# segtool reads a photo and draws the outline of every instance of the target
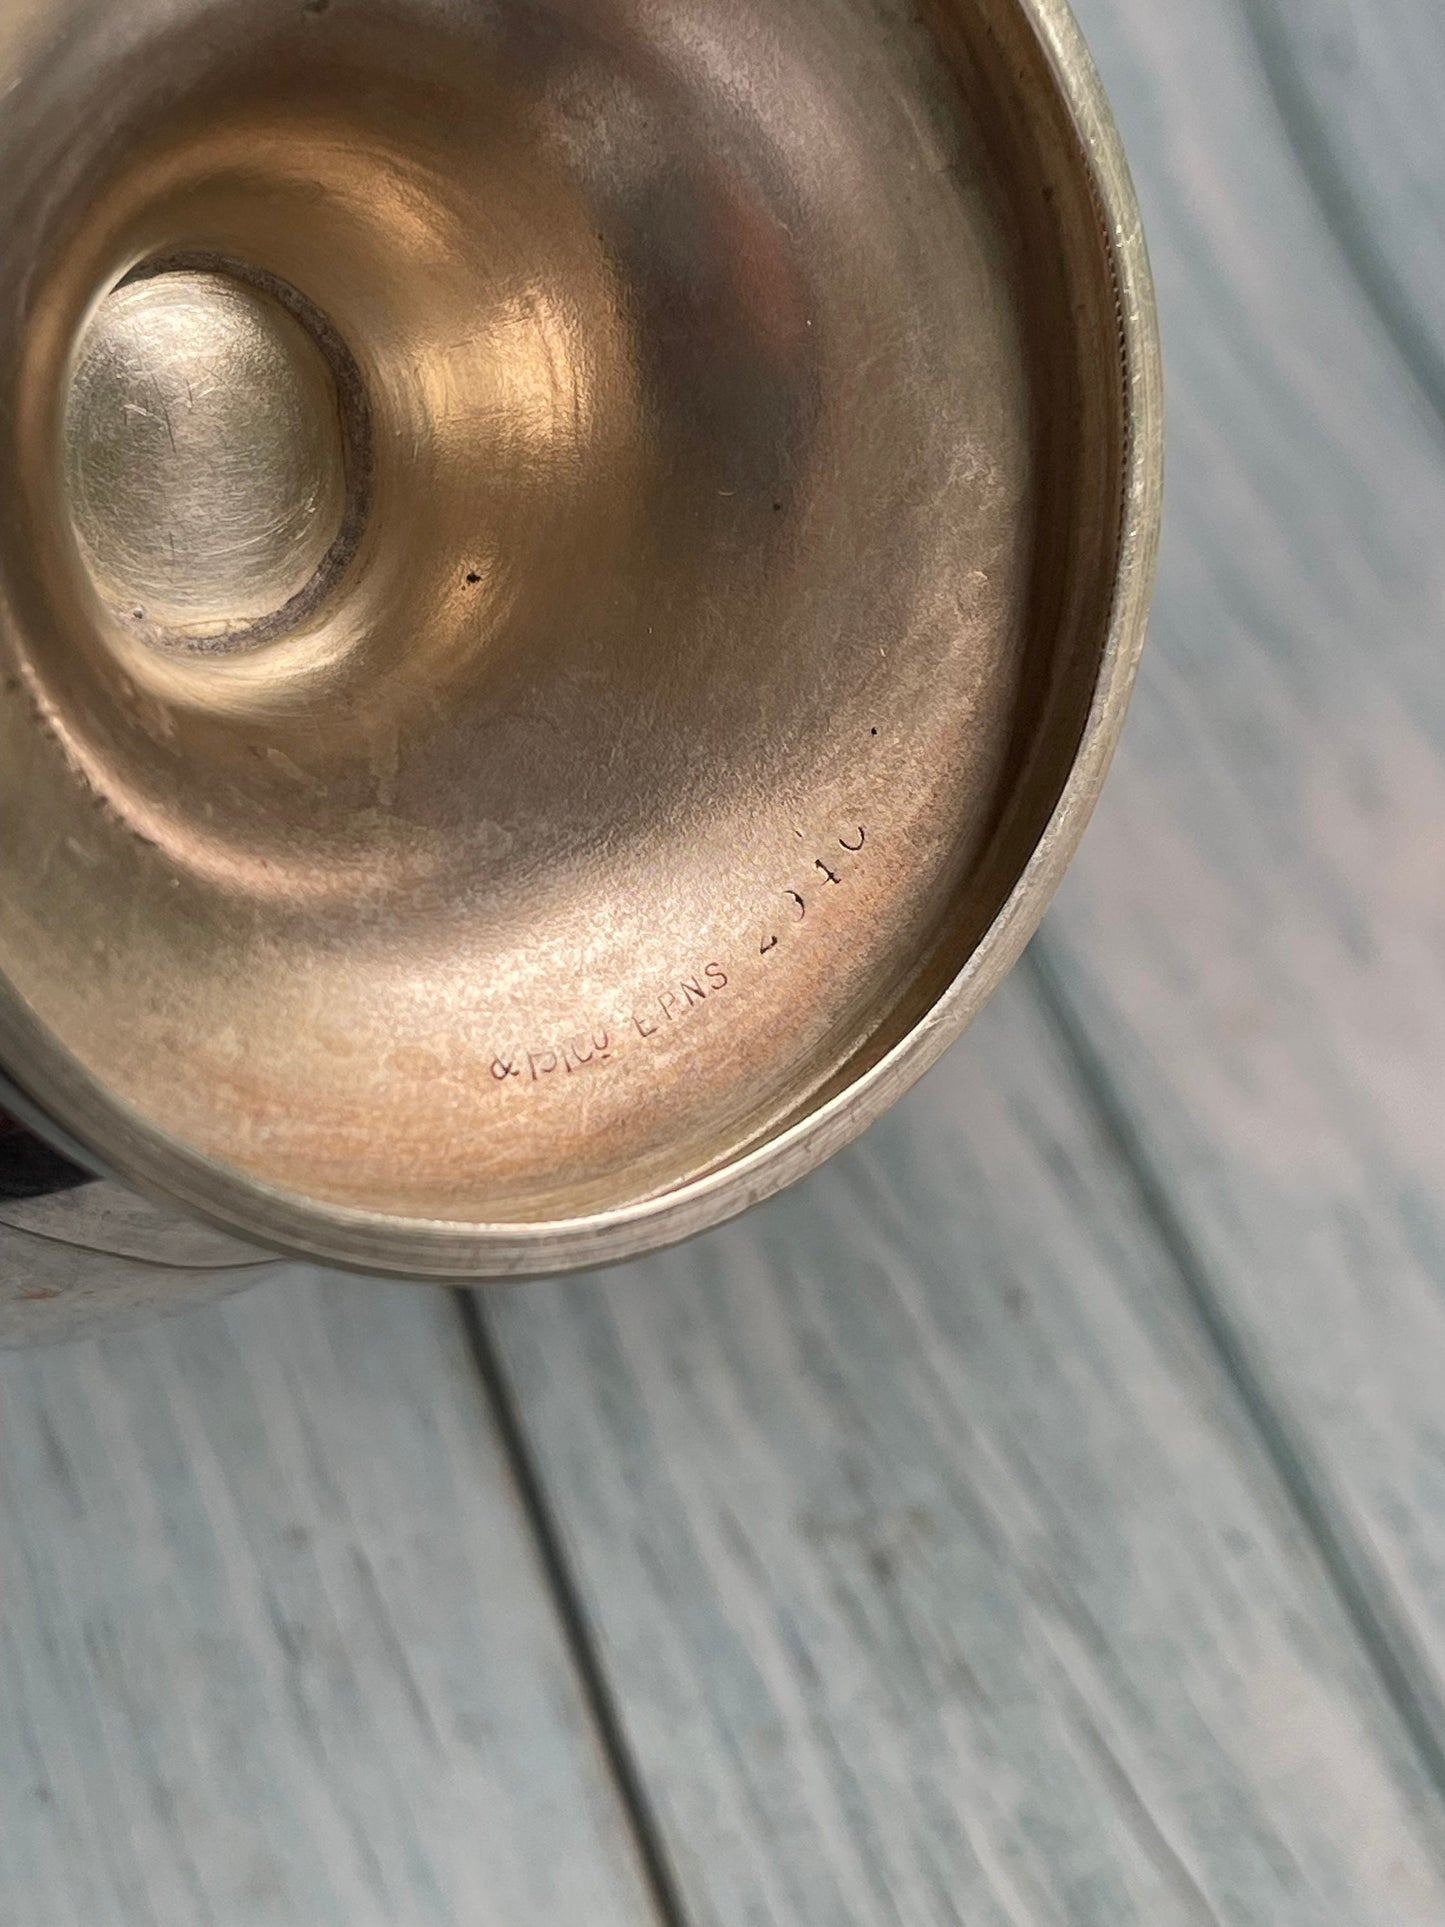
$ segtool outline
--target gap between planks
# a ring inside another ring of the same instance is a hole
[[[1083,1099],[1136,1191],[1141,1210],[1169,1258],[1175,1277],[1222,1372],[1232,1384],[1259,1444],[1273,1466],[1376,1675],[1433,1787],[1445,1800],[1445,1712],[1429,1664],[1413,1638],[1387,1578],[1355,1534],[1329,1480],[1290,1419],[1286,1402],[1271,1386],[1268,1369],[1232,1321],[1162,1172],[1150,1156],[1130,1107],[1050,961],[1046,937],[1032,944],[1023,963],[1047,1020],[1076,1073]]]
[[[493,1424],[512,1475],[522,1515],[531,1531],[538,1561],[552,1599],[558,1625],[631,1837],[656,1918],[655,1927],[687,1927],[688,1918],[645,1783],[626,1736],[625,1727],[588,1621],[578,1576],[573,1571],[541,1475],[528,1446],[511,1387],[475,1289],[457,1288],[453,1294],[469,1350],[490,1409]]]

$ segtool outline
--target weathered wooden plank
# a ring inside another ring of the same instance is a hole
[[[1436,411],[1445,414],[1445,251],[1441,213],[1445,200],[1445,147],[1439,132],[1440,90],[1445,71],[1445,13],[1435,0],[1394,0],[1387,10],[1359,0],[1251,0],[1251,18],[1268,78],[1302,164],[1311,177],[1335,236],[1371,296],[1380,317]]]
[[[1255,1402],[1271,1411],[1285,1457],[1363,1619],[1390,1658],[1438,1777],[1445,1761],[1445,1432],[1440,1385],[1445,1346],[1445,920],[1440,827],[1445,818],[1445,679],[1440,672],[1445,583],[1445,471],[1440,424],[1340,244],[1296,143],[1285,138],[1251,18],[1240,5],[1083,0],[1134,154],[1151,228],[1172,377],[1172,507],[1152,656],[1108,798],[1048,935],[1057,981],[1122,1103],[1124,1125],[1163,1188]],[[1377,12],[1372,30],[1387,34],[1402,9]]]
[[[696,1245],[602,1277],[482,1294],[688,1912],[696,1927],[881,1927],[881,1923],[1187,1927],[1395,1927],[1445,1918],[1441,1816],[1352,1631],[1140,1208],[1130,1175],[1101,1136],[1024,983],[1013,983],[947,1063],[894,1116],[802,1190]]]
[[[454,1306],[442,1292],[291,1274],[249,1296],[122,1336],[0,1358],[0,1919],[12,1927],[297,1927],[572,1921],[636,1926],[651,1917],[622,1820],[466,1349]]]

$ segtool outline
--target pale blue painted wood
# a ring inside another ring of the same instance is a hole
[[[0,1920],[8,1927],[529,1927],[530,1922],[642,1927],[652,1917],[610,1782],[450,1300],[440,1291],[288,1273],[280,1282],[216,1307],[98,1341],[0,1357]]]
[[[1436,1921],[1445,1565],[1445,901],[1440,885],[1445,809],[1445,462],[1430,396],[1280,111],[1245,0],[1083,0],[1138,173],[1160,281],[1172,402],[1171,509],[1152,654],[1110,793],[1044,941],[1045,980],[1089,1097],[1073,1111],[1018,988],[904,1112],[799,1196],[683,1256],[576,1288],[509,1294],[496,1323],[693,1916],[709,1922],[1313,1922]],[[1392,100],[1387,63],[1346,165],[1378,146],[1363,188],[1383,224],[1394,206],[1393,113],[1409,118],[1398,169],[1431,182],[1441,142],[1407,104],[1440,73],[1423,4],[1404,8],[1400,48],[1424,66]],[[1421,315],[1442,256],[1421,201],[1406,245]],[[1117,1196],[1088,1118],[1099,1103],[1141,1186]],[[1355,11],[1360,36],[1388,42],[1394,10]],[[1295,5],[1291,35],[1340,18]],[[1073,1722],[1087,1680],[1096,1747]]]
[[[1011,983],[941,1070],[865,1140],[794,1194],[690,1248],[603,1276],[483,1294],[685,1905],[695,1927],[1074,1927],[1424,1927],[1445,1917],[1439,1804],[1142,1207],[1024,982]]]
[[[1119,1094],[1127,1130],[1170,1200],[1199,1276],[1332,1544],[1334,1561],[1385,1651],[1438,1777],[1445,1751],[1445,890],[1441,889],[1445,777],[1445,434],[1341,235],[1306,145],[1286,137],[1260,48],[1261,0],[1200,7],[1187,0],[1082,0],[1138,171],[1158,276],[1171,384],[1171,506],[1151,655],[1108,795],[1047,936],[1064,995]],[[1422,57],[1425,8],[1354,9],[1360,42],[1399,33],[1402,61]],[[1374,142],[1419,152],[1424,140],[1402,80],[1394,112],[1377,65]],[[1298,59],[1316,75],[1342,8],[1289,14]],[[1382,223],[1395,203],[1381,162],[1377,207]],[[1340,154],[1363,155],[1359,129]]]
[[[1251,21],[1277,104],[1338,241],[1370,294],[1379,317],[1437,415],[1445,412],[1445,247],[1442,243],[1442,208],[1445,204],[1445,143],[1440,134],[1440,96],[1445,77],[1445,11],[1433,0],[1392,0],[1385,9],[1360,0],[1252,0]]]

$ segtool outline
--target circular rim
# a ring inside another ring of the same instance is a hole
[[[85,1148],[86,1162],[284,1256],[317,1260],[351,1270],[458,1282],[553,1274],[621,1262],[701,1234],[794,1183],[858,1136],[926,1073],[972,1020],[1031,939],[1092,814],[1120,734],[1143,643],[1161,521],[1163,466],[1162,370],[1152,281],[1137,202],[1118,132],[1087,47],[1065,0],[1014,0],[1036,35],[1088,169],[1119,296],[1124,382],[1123,494],[1113,601],[1090,708],[1071,768],[1048,824],[998,915],[960,972],[910,1032],[854,1081],[800,1120],[717,1170],[657,1197],[562,1222],[457,1225],[321,1205],[240,1176],[176,1143],[66,1068],[46,1106],[1,1076],[17,1108],[75,1155],[90,1138],[111,1147],[103,1159]],[[0,1008],[0,1026],[14,1034],[15,1015]]]

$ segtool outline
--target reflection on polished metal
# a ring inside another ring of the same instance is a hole
[[[1063,0],[1054,0],[405,0],[7,0],[0,23],[0,1047],[8,1106],[109,1182],[0,1204],[0,1298],[13,1330],[62,1329],[53,1279],[17,1313],[33,1240],[171,1274],[170,1287],[253,1275],[265,1248],[378,1271],[468,1279],[611,1261],[704,1228],[793,1179],[858,1132],[936,1058],[1021,950],[1084,824],[1116,738],[1142,635],[1159,510],[1160,416],[1154,317],[1136,212],[1108,114]]]
[[[80,344],[68,398],[64,445],[67,491],[80,549],[108,613],[156,640],[229,642],[256,640],[259,628],[297,620],[297,604],[335,549],[346,522],[347,474],[337,392],[321,349],[283,307],[264,292],[219,273],[167,272],[127,282],[104,297]]]

